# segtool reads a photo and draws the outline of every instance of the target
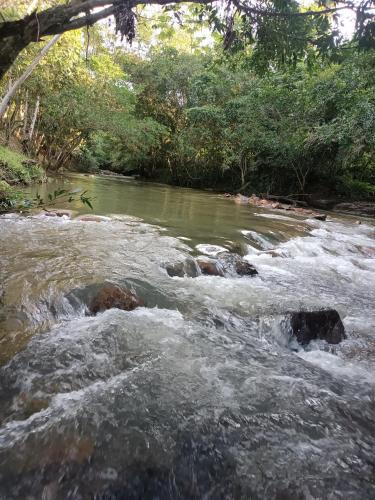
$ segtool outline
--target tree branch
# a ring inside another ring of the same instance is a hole
[[[119,10],[128,9],[131,14],[131,10],[138,5],[158,5],[163,6],[180,3],[184,0],[70,0],[70,2],[52,7],[38,13],[35,11],[19,20],[0,22],[0,79],[14,61],[20,52],[31,43],[38,41],[44,36],[53,35],[95,24],[99,20],[106,18],[119,12]],[[228,0],[239,10],[253,20],[270,17],[284,18],[318,16],[332,14],[346,9],[364,12],[373,12],[366,2],[357,8],[351,0],[341,0],[336,2],[336,6],[320,10],[294,11],[277,10],[274,6],[261,8],[251,4],[251,0]],[[214,3],[214,0],[190,0],[190,3],[206,5]],[[103,7],[102,9],[91,14],[90,11]]]

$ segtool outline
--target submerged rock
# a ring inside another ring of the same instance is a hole
[[[219,262],[215,260],[207,258],[208,257],[199,257],[196,261],[203,275],[220,276],[224,276],[224,274],[221,266]]]
[[[231,275],[250,276],[258,274],[257,270],[249,263],[237,254],[226,251],[221,253],[215,258],[204,256],[199,256],[196,260],[190,257],[183,261],[166,265],[165,267],[169,276],[174,277],[196,277],[202,274],[204,275],[219,276]]]
[[[359,251],[366,257],[375,257],[375,245],[374,247],[364,246],[358,246]]]
[[[88,214],[77,216],[75,220],[85,222],[100,222],[112,220],[108,217],[98,215]]]
[[[229,273],[236,274],[242,276],[246,275],[251,276],[258,274],[257,270],[249,263],[237,254],[230,253],[226,253],[219,256],[219,261],[225,271]]]
[[[196,261],[193,258],[189,257],[183,261],[167,264],[165,267],[167,272],[169,276],[174,277],[196,277],[200,274],[200,270]]]
[[[64,209],[55,209],[53,210],[46,210],[44,211],[44,215],[52,217],[67,217],[71,219],[73,214],[73,212],[72,210]]]
[[[346,336],[344,326],[337,311],[333,309],[327,309],[325,310],[292,312],[288,313],[288,318],[290,322],[291,331],[301,345],[306,345],[312,340],[322,339],[331,344],[337,344],[347,337]]]
[[[98,292],[88,306],[89,310],[93,315],[111,308],[116,308],[128,311],[134,310],[136,308],[144,305],[143,301],[128,289],[124,289],[117,285],[110,283],[106,283]]]

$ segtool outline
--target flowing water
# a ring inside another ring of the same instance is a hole
[[[0,500],[7,499],[370,499],[375,498],[375,227],[367,220],[360,225],[332,214],[329,223],[237,205],[214,194],[114,178],[74,176],[66,180],[57,180],[42,189],[83,186],[94,198],[94,212],[108,217],[100,222],[42,216],[24,217],[10,214],[0,217]],[[348,338],[336,347],[320,341],[298,350],[282,328],[283,315],[286,311],[334,306],[342,317]],[[254,277],[215,276],[169,277],[164,266],[201,253],[213,254],[225,249],[239,249],[260,273]],[[130,312],[111,309],[94,317],[86,315],[85,300],[93,287],[107,280],[129,287],[145,300],[145,306]]]

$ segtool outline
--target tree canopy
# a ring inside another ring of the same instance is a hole
[[[334,49],[339,42],[338,32],[332,22],[337,21],[337,13],[342,10],[351,10],[356,16],[356,35],[359,45],[368,47],[373,45],[375,29],[373,0],[363,0],[357,3],[350,0],[319,0],[318,4],[309,9],[303,8],[296,0],[229,0],[225,1],[193,0],[189,3],[197,5],[195,12],[198,21],[207,20],[211,28],[220,33],[226,48],[240,46],[255,42],[265,49],[265,57],[276,56],[282,59],[299,57],[309,45],[314,45],[321,51],[325,52]],[[138,13],[137,9],[142,6],[155,4],[174,11],[177,18],[181,19],[179,8],[182,2],[169,0],[73,0],[66,2],[46,1],[41,3],[44,8],[24,13],[23,17],[6,19],[6,8],[2,14],[3,20],[0,24],[0,77],[5,73],[21,51],[31,43],[41,41],[45,36],[58,34],[92,25],[101,20],[113,16],[115,20],[115,30],[130,42],[135,38]],[[24,2],[20,2],[21,10]]]

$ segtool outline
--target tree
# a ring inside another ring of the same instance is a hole
[[[31,63],[22,74],[22,75],[15,80],[10,86],[7,92],[0,102],[0,121],[9,103],[9,102],[15,94],[19,88],[26,80],[31,74],[36,67],[44,56],[56,42],[57,42],[61,35],[56,35],[49,40],[49,41],[42,49],[37,55]]]
[[[267,33],[282,32],[284,37],[290,31],[289,43],[284,45],[280,56],[285,57],[285,49],[293,54],[295,45],[301,52],[300,25],[296,20],[304,18],[315,19],[316,43],[323,49],[334,44],[336,34],[333,30],[327,36],[327,30],[330,26],[323,20],[343,9],[349,9],[355,12],[357,19],[357,38],[362,45],[367,47],[373,45],[374,29],[374,0],[362,0],[357,6],[350,0],[320,1],[321,6],[311,10],[302,10],[296,1],[290,0],[281,2],[277,0],[270,2],[263,0],[259,3],[253,0],[229,0],[222,9],[220,3],[209,0],[191,0],[191,3],[200,4],[196,14],[201,18],[207,16],[212,26],[222,34],[227,47],[233,44],[239,33],[251,40],[267,40]],[[21,51],[33,42],[38,42],[46,36],[59,34],[94,24],[98,21],[113,15],[116,23],[115,29],[130,42],[135,38],[136,7],[148,4],[154,4],[166,7],[177,5],[182,2],[175,0],[72,0],[68,2],[26,15],[22,19],[0,22],[0,78],[4,75]],[[311,40],[303,39],[304,44],[311,43]]]

